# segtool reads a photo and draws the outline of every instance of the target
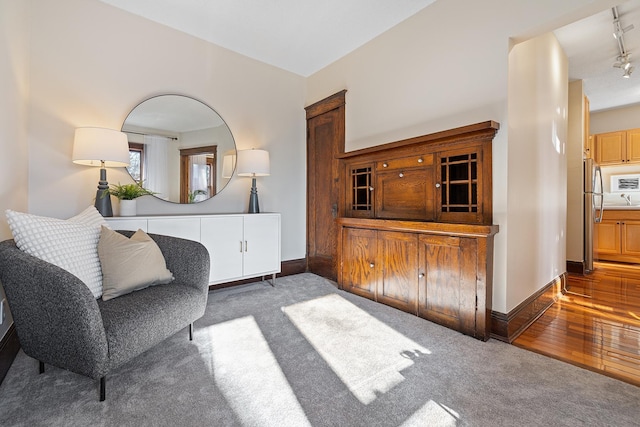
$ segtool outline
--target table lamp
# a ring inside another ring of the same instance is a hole
[[[128,139],[126,134],[122,132],[110,129],[90,127],[84,127],[75,129],[72,159],[73,163],[90,166],[100,166],[100,179],[98,184],[95,201],[95,207],[103,216],[108,217],[113,216],[110,194],[108,192],[109,186],[107,180],[105,167],[123,167],[129,165],[129,152]]]
[[[264,150],[251,149],[249,150],[240,150],[237,154],[237,176],[252,176],[252,184],[250,196],[248,213],[260,213],[259,207],[257,190],[256,185],[256,176],[266,176],[270,175],[270,170],[269,153]]]

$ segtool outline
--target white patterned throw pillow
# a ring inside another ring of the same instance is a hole
[[[103,226],[110,228],[107,222],[94,206],[90,206],[77,215],[68,219],[70,221],[90,226],[95,226],[100,230],[102,225]]]
[[[8,210],[6,212],[9,226],[18,248],[31,255],[64,269],[73,274],[86,284],[96,299],[102,296],[102,274],[97,249],[98,242],[100,237],[100,226],[106,222],[93,206],[74,217],[67,220],[39,216]]]

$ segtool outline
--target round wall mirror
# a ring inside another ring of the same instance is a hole
[[[190,97],[179,95],[159,95],[146,100],[137,105],[128,115],[121,130],[128,135],[130,159],[130,166],[126,168],[134,181],[141,182],[144,187],[155,193],[155,197],[174,203],[194,203],[206,200],[218,193],[228,184],[235,168],[236,156],[235,142],[229,128],[217,112],[202,102]]]

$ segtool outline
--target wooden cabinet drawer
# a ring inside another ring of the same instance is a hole
[[[429,166],[433,165],[434,159],[434,154],[424,154],[422,155],[418,155],[407,157],[391,159],[383,161],[378,161],[376,164],[376,170],[379,171],[403,169],[420,167]]]

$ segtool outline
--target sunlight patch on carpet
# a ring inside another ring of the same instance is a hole
[[[209,355],[213,374],[217,385],[240,420],[245,425],[311,426],[303,410],[253,316],[247,316],[207,327],[208,341],[211,347]],[[206,356],[206,352],[201,350],[201,355]]]
[[[378,395],[386,393],[405,379],[401,371],[413,365],[414,360],[431,352],[383,323],[338,295],[333,294],[285,307],[283,311],[325,361],[359,401],[366,405],[373,402]]]
[[[411,415],[406,421],[402,423],[400,427],[422,427],[426,425],[445,427],[454,427],[458,425],[459,414],[447,407],[430,400],[418,410]]]

